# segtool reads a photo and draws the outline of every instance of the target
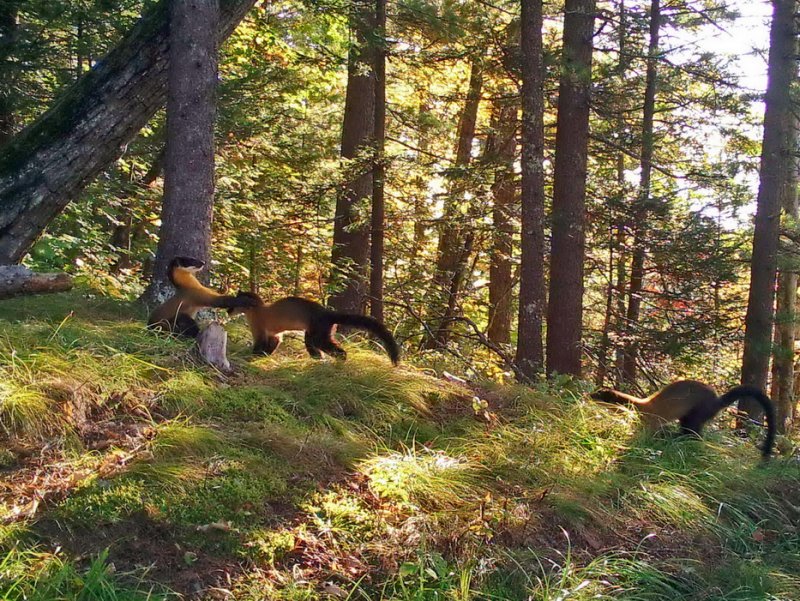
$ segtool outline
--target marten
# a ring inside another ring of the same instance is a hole
[[[709,386],[699,381],[683,380],[669,384],[661,390],[643,399],[614,390],[602,389],[591,394],[591,398],[608,403],[631,403],[643,416],[643,420],[647,428],[651,430],[657,429],[668,421],[679,420],[681,434],[700,435],[704,426],[722,410],[740,398],[753,398],[763,407],[766,416],[767,430],[765,441],[761,449],[765,459],[770,456],[774,442],[776,431],[774,404],[764,392],[753,386],[737,386],[720,396]]]
[[[253,337],[253,353],[269,355],[275,351],[281,342],[281,334],[286,331],[305,331],[305,347],[312,358],[321,358],[322,352],[340,359],[346,359],[346,351],[334,340],[333,333],[336,325],[344,325],[366,330],[381,340],[393,364],[397,365],[399,361],[399,347],[392,334],[379,320],[363,315],[335,312],[312,300],[291,296],[266,305],[257,294],[246,292],[240,292],[237,299],[251,299],[258,304],[254,307],[239,306],[229,309],[230,315],[245,314]]]
[[[255,306],[255,301],[248,297],[226,296],[202,285],[193,275],[204,267],[205,262],[189,257],[176,257],[169,263],[168,276],[176,291],[175,295],[154,309],[148,319],[148,328],[164,329],[176,334],[188,337],[197,337],[200,328],[194,318],[199,310],[210,307],[230,309],[241,306]]]

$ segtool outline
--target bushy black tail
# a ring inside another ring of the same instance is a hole
[[[776,417],[774,405],[770,399],[763,391],[756,387],[745,385],[741,385],[733,388],[721,396],[719,400],[721,408],[729,406],[741,398],[753,398],[760,404],[765,413],[767,425],[767,434],[763,445],[761,449],[764,457],[767,458],[771,455],[776,433]]]
[[[392,333],[379,321],[371,317],[363,315],[334,312],[330,316],[332,323],[348,326],[365,330],[371,333],[381,340],[393,364],[396,365],[399,363],[400,354],[399,347]]]

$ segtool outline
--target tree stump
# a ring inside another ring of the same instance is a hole
[[[207,326],[197,337],[197,350],[200,356],[208,363],[214,367],[225,373],[232,372],[231,367],[226,355],[227,341],[227,333],[219,322],[214,321]]]
[[[73,286],[72,277],[65,273],[36,273],[25,267],[18,265],[1,265],[0,270],[0,299],[9,298],[13,296],[60,292],[70,290]]]

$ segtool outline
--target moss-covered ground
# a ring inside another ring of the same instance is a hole
[[[141,308],[82,291],[0,302],[0,596],[4,599],[239,599],[554,600],[622,599],[626,600],[800,600],[800,463],[783,440],[784,453],[763,466],[753,442],[730,429],[730,418],[720,417],[702,441],[638,434],[636,415],[590,402],[582,385],[566,383],[537,387],[453,384],[415,360],[395,369],[371,343],[348,339],[348,362],[307,359],[301,343],[289,340],[272,358],[251,358],[246,330],[237,322],[228,325],[233,375],[217,373],[194,358],[190,343],[145,331]]]

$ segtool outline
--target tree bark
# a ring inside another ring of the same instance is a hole
[[[375,66],[374,134],[375,152],[373,174],[373,190],[371,220],[370,261],[370,313],[372,317],[382,322],[384,318],[383,291],[385,212],[384,184],[385,174],[385,152],[386,74],[386,0],[376,0],[375,9],[376,30],[374,35],[377,39],[374,50]]]
[[[794,363],[797,317],[798,276],[793,268],[779,270],[778,280],[775,335],[776,342],[773,355],[772,383],[770,396],[775,403],[778,429],[780,433],[784,434],[791,430],[796,402],[794,391]],[[790,164],[786,174],[788,180],[782,190],[784,195],[781,202],[787,222],[796,223],[800,214],[797,189],[798,183],[798,161],[796,157],[798,122],[796,118],[790,118],[791,125],[789,145],[791,152]]]
[[[167,83],[167,0],[162,0],[148,11],[126,37],[75,84],[67,89],[45,114],[17,135],[0,150],[0,264],[20,261],[52,219],[91,181],[121,155],[126,145],[164,103]],[[218,34],[220,40],[225,39],[254,4],[256,0],[222,0]]]
[[[788,180],[786,174],[791,164],[789,143],[792,126],[790,100],[790,89],[796,78],[796,31],[794,19],[796,4],[794,0],[773,0],[773,16],[771,25],[767,88],[765,98],[764,134],[761,154],[760,179],[755,220],[747,313],[745,319],[745,333],[741,383],[766,389],[774,312],[775,285],[781,202],[785,195],[784,188]],[[756,419],[763,412],[757,403],[749,400],[739,402],[739,407]]]
[[[0,75],[2,75],[3,84],[0,88],[0,148],[13,136],[15,117],[13,84],[16,78],[12,68],[2,68],[3,65],[10,65],[14,57],[18,28],[17,18],[18,12],[18,0],[5,0],[0,3]]]
[[[170,7],[170,29],[164,189],[158,245],[152,279],[144,296],[149,303],[163,302],[173,291],[168,275],[168,265],[175,256],[188,256],[209,263],[214,189],[214,125],[216,112],[217,52],[216,32],[219,15],[219,0],[172,0]]]
[[[636,385],[638,349],[637,328],[639,322],[643,286],[645,274],[644,268],[646,253],[647,226],[652,202],[650,194],[650,185],[654,144],[654,120],[659,36],[660,32],[660,0],[652,0],[650,12],[649,39],[644,102],[643,109],[639,191],[634,211],[633,230],[633,249],[626,318],[626,341],[623,352],[622,379],[630,388]]]
[[[496,166],[494,170],[495,176],[492,188],[493,203],[492,216],[493,225],[492,246],[490,257],[488,322],[487,336],[492,342],[506,344],[510,342],[510,337],[512,314],[512,243],[514,231],[513,220],[516,186],[514,179],[514,161],[516,157],[517,135],[517,104],[515,99],[506,97],[496,100],[493,109],[491,133],[486,145],[486,159]]]
[[[584,256],[585,250],[585,186],[586,182],[591,80],[592,44],[595,4],[594,0],[566,0],[563,34],[563,56],[559,92],[554,177],[552,244],[550,267],[550,281],[547,320],[547,374],[557,372],[581,376],[581,347]]]
[[[471,154],[483,84],[482,51],[481,55],[472,59],[469,83],[464,105],[458,123],[456,155],[442,218],[437,251],[437,261],[433,281],[429,310],[437,324],[432,337],[427,340],[425,346],[432,348],[446,344],[450,334],[450,321],[457,305],[457,299],[468,257],[469,250],[465,248],[467,233],[472,224],[465,222],[469,219],[461,214],[460,206],[464,199],[465,187],[464,183],[465,171],[471,160]]]
[[[374,28],[374,4],[368,0],[354,0],[351,10],[350,29],[355,41],[350,50],[348,64],[348,76],[342,132],[341,158],[354,160],[355,171],[345,188],[338,196],[335,213],[332,258],[332,283],[338,289],[330,298],[330,305],[340,311],[359,313],[363,311],[366,299],[366,274],[370,233],[366,221],[358,214],[373,193],[373,164],[363,153],[370,152],[374,130],[375,79],[374,74],[373,46],[369,41]]]
[[[518,339],[515,359],[522,377],[531,380],[540,374],[544,366],[543,323],[546,301],[544,271],[544,136],[543,123],[544,107],[543,84],[544,79],[542,45],[543,11],[541,0],[522,0],[521,11],[522,94],[521,231],[520,285],[518,323]]]

